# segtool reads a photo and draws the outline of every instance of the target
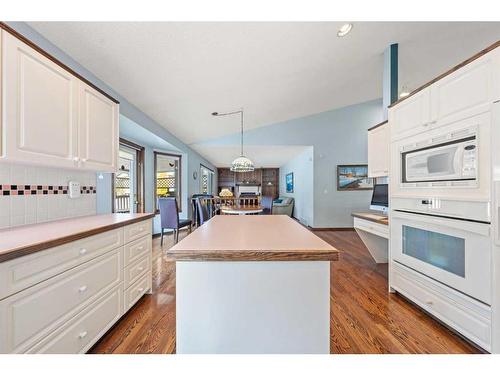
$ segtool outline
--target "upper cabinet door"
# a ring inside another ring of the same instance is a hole
[[[389,126],[387,122],[383,125],[379,126],[376,128],[368,131],[368,177],[381,177],[389,175],[389,145],[390,141],[389,136]]]
[[[80,107],[79,154],[81,167],[92,170],[114,172],[116,169],[119,137],[118,132],[118,105],[85,83],[80,83]]]
[[[429,88],[426,88],[399,103],[389,109],[389,121],[392,125],[392,130],[391,135],[392,139],[399,139],[420,133],[426,130],[431,126],[430,115],[430,92]]]
[[[458,120],[476,115],[490,110],[492,102],[494,101],[495,83],[498,78],[499,73],[496,64],[496,51],[492,51],[479,58],[432,84],[431,89],[431,116],[433,121],[439,126]]]
[[[3,127],[5,146],[2,156],[6,157],[8,160],[61,167],[68,167],[72,168],[76,167],[77,149],[78,100],[78,79],[44,56],[8,33],[3,31],[2,36],[3,92]]]

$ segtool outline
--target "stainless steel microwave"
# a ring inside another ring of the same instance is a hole
[[[478,147],[476,135],[472,135],[465,138],[457,139],[442,143],[434,144],[424,147],[401,153],[402,171],[402,183],[435,182],[458,181],[473,181],[477,179],[478,169]]]

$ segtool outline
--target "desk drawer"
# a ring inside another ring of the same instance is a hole
[[[76,314],[109,290],[119,284],[122,280],[123,265],[121,249],[116,249],[75,268],[14,295],[0,302],[0,331],[2,335],[0,343],[0,353],[23,352]]]
[[[150,271],[149,271],[125,291],[124,306],[124,313],[128,311],[152,286],[152,275]]]
[[[142,237],[147,236],[151,237],[152,233],[152,227],[151,229],[152,224],[150,219],[148,220],[140,221],[140,222],[126,226],[124,228],[124,243],[127,243],[133,241]]]
[[[32,353],[48,353],[59,354],[66,353],[70,354],[86,352],[120,317],[123,309],[123,288],[121,284],[116,287],[65,324],[59,329],[36,345],[27,352]]]
[[[354,218],[354,228],[362,230],[387,239],[389,238],[389,229],[388,225],[378,223],[371,221],[358,218]]]
[[[26,256],[14,259],[6,262],[0,263],[0,300],[8,296],[41,282],[99,256],[122,245],[123,241],[123,230],[121,228],[110,231],[42,251]]]
[[[149,236],[138,239],[138,240],[124,245],[124,261],[125,267],[132,263],[138,260],[143,258],[152,253],[152,238]]]
[[[481,347],[489,351],[491,347],[491,308],[483,303],[479,302],[435,282],[412,270],[393,262],[393,266],[391,283],[393,288],[430,313],[446,324],[460,333]]]
[[[124,286],[126,290],[130,286],[136,281],[145,273],[151,270],[151,258],[150,254],[145,255],[133,263],[125,267],[124,274]]]

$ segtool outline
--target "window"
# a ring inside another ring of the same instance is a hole
[[[158,152],[154,152],[155,160],[155,202],[157,212],[158,210],[158,198],[165,197],[176,197],[180,212],[181,210],[181,156],[177,155]]]
[[[200,193],[205,194],[213,194],[213,189],[214,171],[208,168],[201,164],[200,165]]]
[[[120,139],[119,154],[119,159],[118,170],[114,173],[113,182],[113,212],[121,213],[138,212],[143,212],[143,169],[144,147],[135,144],[124,139]]]

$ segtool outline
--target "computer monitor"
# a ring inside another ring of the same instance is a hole
[[[388,184],[375,184],[374,187],[370,207],[371,210],[375,210],[380,211],[386,213],[388,209]]]

